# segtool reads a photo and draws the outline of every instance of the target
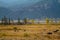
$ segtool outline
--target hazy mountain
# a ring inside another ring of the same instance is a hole
[[[10,17],[9,16],[12,18],[17,19],[18,15],[20,18],[26,18],[24,17],[32,18],[36,18],[47,17],[56,18],[60,18],[60,4],[59,0],[43,0],[41,1],[35,3],[35,4],[25,7],[20,7],[20,5],[16,7],[17,6],[13,7],[5,8],[0,8],[0,13],[1,15],[0,16],[5,16],[3,15],[9,14],[6,16]]]
[[[0,18],[4,16],[7,16],[8,18],[8,16],[12,11],[9,9],[4,7],[0,7]]]

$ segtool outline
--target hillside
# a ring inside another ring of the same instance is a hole
[[[0,11],[1,15],[0,16],[4,16],[6,14],[8,13],[8,17],[10,17],[16,19],[17,19],[18,16],[22,19],[26,17],[31,18],[38,18],[45,17],[56,18],[60,18],[60,10],[59,12],[60,8],[60,5],[59,0],[44,0],[40,1],[35,3],[35,4],[28,6],[24,6],[20,7],[20,5],[13,7],[11,7],[4,9],[3,8],[1,9],[0,7]],[[5,10],[6,11],[1,11],[1,10]],[[7,11],[6,9],[7,9],[9,10]],[[4,6],[4,8],[5,8],[5,7]],[[2,14],[3,14],[3,15],[2,15]]]

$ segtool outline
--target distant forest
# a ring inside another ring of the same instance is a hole
[[[28,20],[30,19],[24,18],[22,21],[24,22],[21,22],[21,20],[18,16],[17,21],[18,22],[14,22],[14,20],[10,18],[7,18],[5,15],[4,17],[0,19],[0,25],[19,25],[32,24],[37,24],[35,23],[40,24],[41,24],[39,19],[39,22],[37,19],[38,23],[34,21],[37,21],[33,19]],[[45,21],[46,24],[60,24],[60,19],[56,20],[54,19],[46,18]]]
[[[16,23],[14,23],[14,20],[10,18],[8,18],[5,16],[0,20],[0,22],[1,20],[0,25],[13,25],[11,24],[16,25],[20,25],[27,24],[27,20],[26,17],[23,21],[25,22],[20,22],[20,20],[19,16]]]

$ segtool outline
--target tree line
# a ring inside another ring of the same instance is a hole
[[[8,18],[5,16],[0,20],[0,22],[1,20],[0,25],[12,25],[10,24],[16,25],[20,25],[27,24],[27,18],[24,18],[24,22],[20,22],[20,18],[18,16],[18,19],[16,23],[14,23],[14,20],[10,18]]]
[[[27,22],[30,21],[26,18],[23,19],[23,22],[21,22],[19,16],[16,23],[15,23],[13,19],[9,18],[8,19],[5,15],[0,21],[1,21],[0,24],[1,25],[13,25],[11,24],[16,25],[20,25],[29,24],[34,24],[35,19],[34,21],[34,19],[30,19],[32,20],[31,23]],[[57,22],[56,20],[55,23],[53,19],[46,18],[46,20],[45,18],[46,24],[60,24],[60,20]]]

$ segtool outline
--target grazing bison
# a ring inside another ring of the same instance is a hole
[[[46,33],[49,34],[49,35],[53,33],[51,32]]]
[[[54,32],[58,32],[60,30],[56,29],[58,30],[52,31]]]

